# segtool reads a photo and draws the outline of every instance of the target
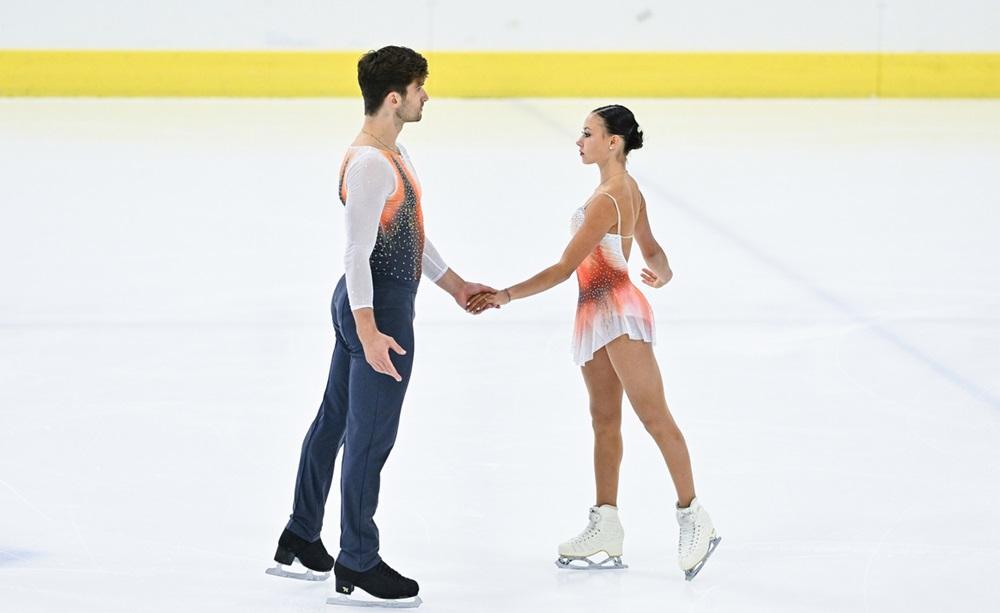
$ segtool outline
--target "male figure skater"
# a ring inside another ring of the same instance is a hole
[[[414,301],[422,274],[453,296],[463,310],[471,296],[491,288],[467,282],[445,264],[424,233],[420,185],[406,150],[396,140],[405,123],[420,121],[428,96],[423,87],[428,74],[426,58],[409,48],[390,46],[365,54],[358,63],[358,78],[364,101],[364,125],[346,154],[340,173],[340,198],[346,208],[346,234],[345,273],[333,293],[332,312],[336,341],[324,399],[302,445],[292,516],[280,538],[271,574],[316,580],[325,579],[333,567],[338,594],[350,594],[356,586],[378,598],[394,600],[417,597],[418,583],[397,573],[379,557],[379,532],[373,519],[378,501],[381,471],[396,438],[401,408],[413,365],[414,345]],[[336,456],[343,446],[341,490],[341,541],[336,563],[323,547],[320,534]],[[311,572],[291,573],[280,567],[297,560]]]

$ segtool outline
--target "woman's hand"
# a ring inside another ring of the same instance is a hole
[[[468,303],[473,297],[484,293],[495,293],[498,291],[494,288],[483,284],[464,282],[453,295],[456,303],[462,308],[468,310]]]
[[[659,273],[656,272],[648,268],[643,268],[641,275],[642,282],[651,287],[658,288],[663,286],[670,281],[673,275],[671,270],[668,265],[665,270]]]
[[[472,297],[468,302],[466,309],[469,313],[478,314],[489,308],[498,308],[510,302],[510,296],[508,290],[504,290],[497,292],[483,292]]]

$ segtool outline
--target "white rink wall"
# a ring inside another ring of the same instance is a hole
[[[0,3],[0,49],[253,49],[276,50],[369,49],[392,43],[425,50],[764,51],[868,51],[908,52],[927,51],[982,52],[1000,50],[1000,0],[836,0],[816,1],[788,0],[623,1],[612,3],[594,0],[547,2],[516,0],[494,3],[435,0],[340,2],[316,0],[151,0],[143,3],[132,0],[5,0]]]

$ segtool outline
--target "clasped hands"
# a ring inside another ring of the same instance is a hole
[[[497,291],[491,288],[489,291],[483,291],[469,297],[465,306],[465,310],[470,313],[478,315],[488,309],[497,308],[507,304],[511,301],[510,293],[506,289]]]

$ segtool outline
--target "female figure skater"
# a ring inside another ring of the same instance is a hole
[[[653,313],[645,297],[629,279],[627,260],[635,242],[647,264],[641,275],[643,283],[652,288],[662,287],[673,277],[666,255],[651,233],[644,197],[625,167],[628,152],[642,147],[643,136],[632,112],[619,104],[599,107],[587,116],[577,145],[583,164],[596,164],[600,171],[600,184],[587,202],[575,212],[571,220],[572,238],[559,261],[525,281],[495,293],[482,293],[469,300],[468,311],[475,313],[543,292],[568,279],[576,270],[580,289],[573,342],[575,361],[580,365],[589,396],[595,438],[594,461],[597,503],[590,508],[588,526],[579,535],[559,545],[557,565],[564,568],[624,568],[621,559],[624,533],[618,516],[617,501],[620,462],[622,458],[621,411],[623,391],[663,455],[677,492],[676,516],[680,527],[679,566],[691,580],[720,541],[709,516],[696,497],[689,456],[684,437],[667,408],[660,372],[651,346],[654,341]],[[597,564],[589,558],[603,551],[608,557]]]

